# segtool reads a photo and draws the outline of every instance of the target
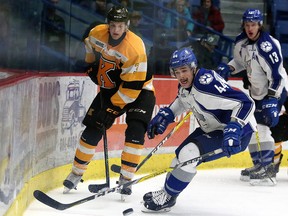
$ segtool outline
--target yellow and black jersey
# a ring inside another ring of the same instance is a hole
[[[97,26],[90,31],[89,35],[85,40],[86,54],[85,61],[88,63],[92,63],[96,61],[99,61],[97,76],[97,82],[101,88],[114,90],[118,89],[116,93],[111,98],[112,104],[121,108],[121,109],[127,104],[134,102],[139,95],[142,89],[154,91],[154,89],[151,76],[147,76],[147,57],[144,43],[143,43],[142,39],[132,32],[128,30],[123,40],[117,46],[112,46],[108,44],[109,35],[107,23]]]

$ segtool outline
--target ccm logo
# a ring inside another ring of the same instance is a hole
[[[160,113],[165,116],[169,116],[169,113],[166,113],[163,109]]]
[[[120,113],[110,108],[107,108],[106,111],[115,115],[118,115]]]
[[[226,128],[228,129],[224,129],[224,133],[232,132],[236,132],[238,130],[235,128]]]
[[[263,110],[265,108],[273,108],[273,107],[277,108],[277,104],[267,104],[262,106]]]

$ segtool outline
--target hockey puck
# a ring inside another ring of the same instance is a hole
[[[123,211],[123,215],[126,216],[132,214],[134,212],[133,208],[129,208]]]

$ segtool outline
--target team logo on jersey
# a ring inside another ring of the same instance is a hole
[[[200,83],[206,85],[212,82],[213,78],[211,74],[206,73],[200,77],[199,80]]]
[[[268,53],[269,52],[272,50],[272,44],[268,41],[264,41],[266,42],[262,42],[260,46],[260,47],[263,51]]]

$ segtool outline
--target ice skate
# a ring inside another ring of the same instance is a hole
[[[150,192],[146,193],[143,197],[144,202],[144,206],[145,208],[141,211],[146,212],[167,212],[171,210],[171,206],[172,208],[176,203],[177,196],[172,196],[167,193],[164,189],[162,189],[158,191]]]
[[[259,171],[261,168],[261,164],[257,164],[253,166],[254,167],[247,168],[243,170],[241,170],[240,180],[246,182],[248,182],[250,179],[251,172],[252,173]]]
[[[155,197],[159,195],[161,192],[162,194],[162,188],[161,190],[149,192],[145,194],[144,193],[143,200],[144,202],[149,200],[153,197]]]
[[[131,195],[132,193],[132,186],[127,186],[129,187],[122,188],[119,192],[121,195],[121,200],[124,201],[126,200],[127,196]],[[120,175],[118,183],[120,185],[122,185],[130,181],[130,180],[127,179],[122,176],[124,175]]]
[[[80,181],[83,182],[82,177],[82,175],[77,175],[72,172],[71,172],[64,181],[63,183],[64,187],[63,193],[65,194],[69,192],[70,190],[75,189],[76,189],[77,186]]]
[[[266,166],[262,167],[261,168],[259,171],[251,173],[250,176],[250,184],[254,186],[273,186],[277,184],[275,168],[273,164],[272,163]]]

